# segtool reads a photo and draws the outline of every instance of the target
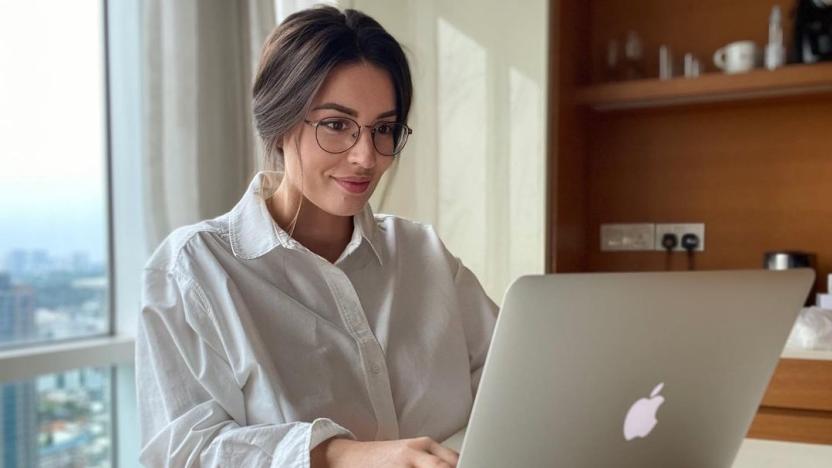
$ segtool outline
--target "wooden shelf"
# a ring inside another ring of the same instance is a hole
[[[740,74],[729,75],[721,73],[709,73],[693,79],[679,78],[668,80],[651,79],[595,85],[580,88],[576,95],[576,102],[580,105],[586,105],[598,111],[605,111],[687,105],[703,103],[757,100],[800,95],[832,94],[832,62],[807,65],[791,65],[772,71],[762,69]]]

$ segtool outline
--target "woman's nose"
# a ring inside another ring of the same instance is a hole
[[[374,146],[372,138],[373,138],[372,131],[368,128],[364,128],[361,132],[358,140],[354,146],[349,152],[348,159],[353,163],[365,168],[373,168],[376,164],[377,152]]]

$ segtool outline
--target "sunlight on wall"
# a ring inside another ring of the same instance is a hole
[[[529,0],[521,3],[492,0],[458,0],[451,2],[432,0],[340,0],[339,6],[362,10],[376,18],[404,45],[412,68],[414,84],[414,103],[409,123],[415,131],[402,156],[387,175],[371,201],[376,212],[392,213],[434,225],[451,251],[473,270],[491,297],[499,303],[508,284],[522,274],[542,273],[545,269],[546,169],[546,100],[548,28],[548,3],[544,0]]]
[[[540,156],[545,154],[545,145],[542,137],[545,131],[544,120],[540,117],[545,114],[545,105],[540,87],[536,82],[512,66],[509,76],[510,101],[509,106],[509,117],[512,124],[509,131],[509,184],[511,188],[509,192],[509,219],[510,233],[508,258],[509,264],[507,281],[526,273],[533,267],[542,272],[545,268],[545,259],[537,247],[545,246],[545,213],[541,212],[540,202],[545,203],[545,183],[546,175],[541,163]]]
[[[438,18],[438,103],[437,115],[440,125],[438,148],[438,177],[439,207],[436,225],[450,251],[462,258],[472,271],[481,272],[486,270],[487,260],[486,224],[487,212],[487,144],[489,131],[486,95],[486,53],[482,47],[442,18]]]

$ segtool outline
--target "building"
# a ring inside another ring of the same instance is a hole
[[[36,333],[36,326],[34,309],[35,305],[35,295],[33,289],[27,286],[13,285],[9,274],[0,272],[0,346],[10,343],[34,338]]]
[[[30,381],[0,384],[0,466],[11,468],[37,466],[37,439],[31,436],[38,431],[37,420],[35,383]],[[31,288],[13,285],[8,274],[0,273],[0,345],[33,337],[35,333],[34,308],[34,294]]]

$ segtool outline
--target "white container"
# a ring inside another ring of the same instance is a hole
[[[772,70],[782,67],[785,63],[786,53],[783,41],[782,21],[780,7],[776,4],[772,9],[770,17],[769,28],[769,41],[765,48],[764,57],[765,65],[767,69]]]
[[[757,61],[758,51],[758,46],[752,41],[746,41],[733,42],[721,48],[715,52],[713,57],[714,65],[718,68],[729,74],[746,72],[754,69]]]
[[[817,299],[816,304],[819,308],[832,310],[832,294],[817,294]]]

